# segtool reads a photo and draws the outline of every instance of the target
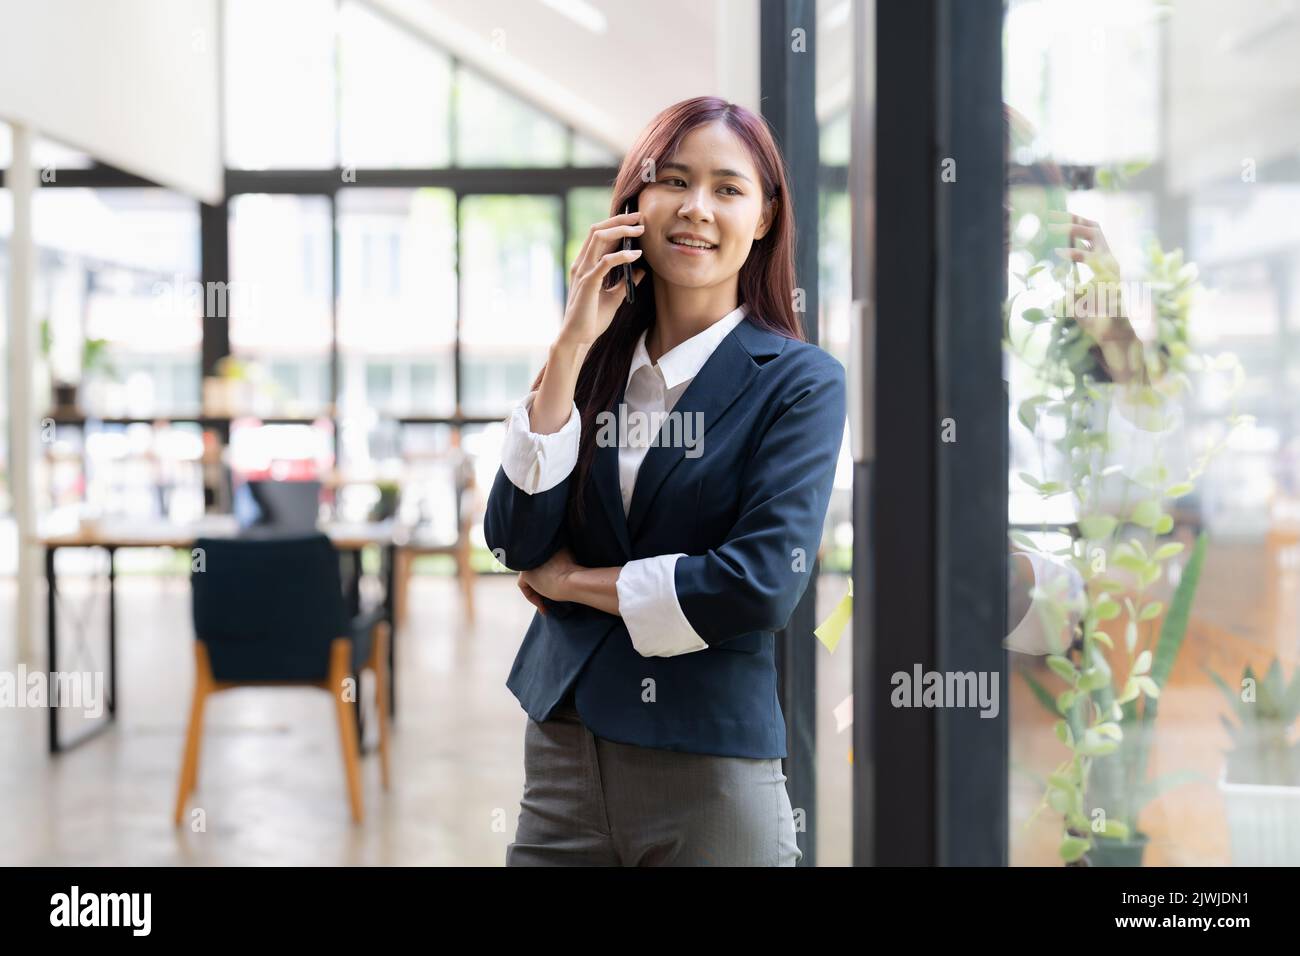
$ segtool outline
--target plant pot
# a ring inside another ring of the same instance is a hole
[[[395,491],[390,492],[382,492],[370,511],[369,517],[372,522],[382,522],[394,517],[397,513],[399,501],[399,494]]]
[[[1231,849],[1232,866],[1300,866],[1300,787],[1235,783],[1226,780],[1226,767],[1219,777],[1219,788],[1223,795],[1227,814]]]
[[[77,410],[78,388],[77,384],[55,383],[52,388],[54,409],[58,411],[73,411]]]
[[[1139,867],[1143,865],[1143,856],[1145,848],[1149,841],[1148,835],[1139,831],[1130,839],[1120,840],[1097,836],[1095,848],[1086,855],[1093,866],[1116,867]]]

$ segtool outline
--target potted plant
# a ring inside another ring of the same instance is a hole
[[[1120,742],[1110,759],[1097,762],[1086,793],[1088,806],[1123,824],[1120,836],[1101,831],[1089,856],[1090,863],[1101,866],[1141,866],[1148,837],[1141,829],[1139,818],[1143,809],[1160,795],[1184,783],[1199,779],[1198,773],[1179,769],[1150,780],[1147,776],[1149,755],[1154,736],[1160,698],[1185,639],[1207,549],[1207,535],[1201,532],[1182,571],[1168,610],[1164,613],[1155,647],[1140,650],[1118,698],[1105,692],[1098,696],[1102,708],[1119,703]],[[1126,643],[1133,631],[1126,627]]]
[[[117,375],[116,369],[110,361],[108,340],[100,338],[89,338],[84,340],[81,361],[81,374],[83,383],[101,374],[110,379],[115,379]]]
[[[1237,723],[1220,714],[1232,742],[1218,785],[1226,804],[1233,866],[1300,866],[1300,743],[1288,739],[1300,712],[1300,668],[1286,682],[1279,661],[1274,658],[1261,681],[1247,664],[1238,688],[1233,688],[1215,672],[1208,672],[1225,697]]]
[[[1069,865],[1127,865],[1140,863],[1146,838],[1138,827],[1138,812],[1161,792],[1193,776],[1185,773],[1147,780],[1147,762],[1160,695],[1184,639],[1205,548],[1204,536],[1198,539],[1166,613],[1164,602],[1150,592],[1185,545],[1170,539],[1177,500],[1191,493],[1199,476],[1227,441],[1232,427],[1194,463],[1183,466],[1169,446],[1182,433],[1180,404],[1190,392],[1192,372],[1240,372],[1231,354],[1211,359],[1193,353],[1187,335],[1192,300],[1197,290],[1195,267],[1151,242],[1143,280],[1130,286],[1149,296],[1155,339],[1143,342],[1128,326],[1116,262],[1106,251],[1084,257],[1089,276],[1081,278],[1076,263],[1053,266],[1043,260],[1015,278],[1020,287],[1007,301],[1004,336],[1030,395],[1018,403],[1018,419],[1034,436],[1041,464],[1037,473],[1021,472],[1020,480],[1044,500],[1068,494],[1077,517],[1072,528],[1051,529],[1069,536],[1064,546],[1046,553],[1027,534],[1012,535],[1021,547],[1066,564],[1081,582],[1076,594],[1039,586],[1032,593],[1046,632],[1058,643],[1048,648],[1047,667],[1065,685],[1055,692],[1026,674],[1034,695],[1056,715],[1055,735],[1070,753],[1046,779],[1040,810],[1050,807],[1064,818],[1058,854]],[[1234,427],[1250,419],[1233,414],[1227,423]],[[1016,309],[1019,297],[1027,296],[1032,307]]]
[[[252,380],[253,373],[252,364],[229,354],[217,362],[216,375],[205,377],[203,384],[203,405],[205,414],[216,417],[229,417],[248,412],[252,406],[253,385]]]
[[[371,521],[380,522],[396,516],[400,497],[400,485],[394,481],[385,480],[376,482],[376,487],[380,495],[372,508],[370,516]]]
[[[1146,805],[1168,790],[1199,777],[1190,771],[1174,771],[1153,780],[1147,778],[1148,758],[1158,711],[1158,701],[1184,640],[1207,546],[1206,534],[1199,535],[1182,573],[1153,647],[1140,647],[1137,628],[1125,626],[1128,659],[1132,662],[1117,694],[1104,654],[1095,654],[1092,667],[1080,671],[1069,658],[1059,654],[1048,658],[1048,667],[1071,684],[1069,689],[1055,696],[1027,671],[1022,675],[1043,707],[1059,717],[1057,736],[1077,754],[1049,776],[1044,803],[1065,815],[1069,827],[1067,837],[1088,844],[1076,858],[1098,866],[1140,866],[1148,837],[1139,827],[1139,815]],[[1086,610],[1082,627],[1120,617],[1115,601]],[[1093,641],[1113,651],[1113,642],[1103,630],[1093,631]],[[1158,562],[1142,556],[1140,573],[1147,579]],[[1080,717],[1090,711],[1094,719],[1090,727]],[[1159,612],[1139,611],[1153,621]],[[1075,706],[1086,692],[1087,707]]]
[[[42,355],[51,369],[52,402],[56,412],[74,413],[79,410],[79,382],[75,377],[57,372],[52,368],[53,336],[48,318],[40,322],[40,338]],[[83,381],[99,372],[114,378],[116,372],[109,358],[109,341],[101,338],[86,338],[83,342],[80,364],[80,376]]]

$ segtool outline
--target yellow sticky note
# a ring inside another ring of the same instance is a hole
[[[841,638],[843,631],[851,616],[852,610],[852,577],[848,581],[848,589],[846,594],[822,624],[815,629],[816,636],[833,654]]]

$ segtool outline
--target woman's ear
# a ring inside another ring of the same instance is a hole
[[[757,227],[755,231],[754,240],[757,241],[763,238],[769,230],[775,218],[778,206],[778,200],[774,197],[766,202]]]

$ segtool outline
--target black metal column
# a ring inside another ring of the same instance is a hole
[[[217,363],[230,354],[228,306],[230,295],[209,294],[208,289],[225,289],[229,282],[228,203],[223,201],[219,206],[200,204],[201,275],[204,291],[204,312],[202,324],[202,345],[201,376],[205,377],[217,374]],[[228,308],[216,308],[222,304]]]
[[[813,0],[762,0],[760,27],[760,93],[763,113],[772,128],[786,163],[796,230],[796,284],[805,294],[804,331],[809,342],[818,342],[818,201],[819,133],[815,106],[816,22]],[[818,565],[814,560],[809,585],[786,630],[777,636],[779,697],[786,721],[788,756],[786,762],[787,790],[797,815],[801,810],[804,827],[797,835],[803,855],[800,866],[816,865],[816,642],[815,638]]]
[[[933,311],[937,161],[934,139],[936,2],[919,0],[907,3],[877,2],[877,66],[876,195],[877,236],[875,269],[875,461],[870,470],[869,530],[876,559],[872,566],[869,637],[865,647],[855,647],[855,659],[870,667],[870,685],[866,688],[871,738],[865,741],[873,766],[872,858],[856,862],[877,865],[923,865],[935,862],[935,723],[932,711],[891,707],[891,674],[911,674],[914,661],[934,668],[935,600],[935,459],[939,434],[935,406]]]
[[[871,789],[855,798],[870,811],[856,820],[871,832],[856,835],[857,862],[879,865],[998,865],[1006,862],[1007,788],[1005,628],[1006,574],[1006,417],[1001,365],[1003,145],[1001,131],[1001,3],[997,0],[922,0],[876,4],[877,70],[875,295],[874,450],[855,534],[871,534],[870,547],[854,571],[870,590],[855,626],[855,676],[864,682],[854,743],[871,751],[857,778]],[[920,671],[972,674],[998,689],[997,715],[983,717],[978,706],[894,706],[895,674],[911,679]]]
[[[231,354],[228,309],[233,298],[229,293],[229,200],[224,200],[218,205],[200,204],[200,263],[203,306],[200,376],[200,407],[206,406],[201,385],[206,378],[217,375],[220,361]],[[220,509],[223,498],[221,482],[213,483],[205,466],[204,491],[205,511]],[[215,431],[220,447],[228,447],[230,439],[230,424],[226,421],[214,421],[204,426]]]
[[[939,0],[936,137],[941,164],[951,158],[951,177],[936,176],[936,397],[939,420],[952,425],[945,433],[932,426],[936,442],[936,659],[940,672],[976,675],[992,693],[990,707],[947,707],[937,712],[937,864],[946,865],[1004,866],[1007,861],[1008,741],[1009,668],[1002,641],[1006,633],[1008,421],[1002,375],[1001,304],[1006,294],[1003,204],[1005,176],[1001,87],[1002,0]]]

